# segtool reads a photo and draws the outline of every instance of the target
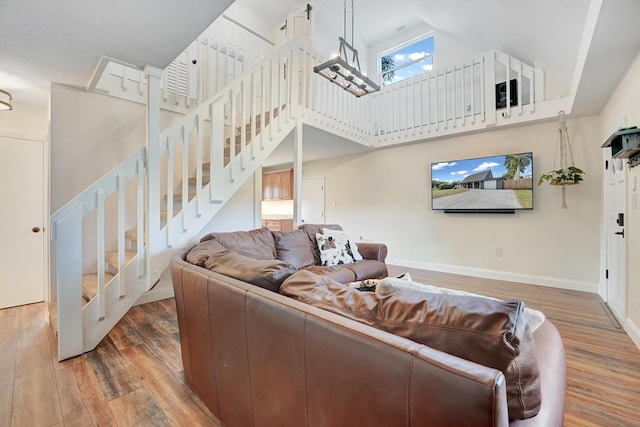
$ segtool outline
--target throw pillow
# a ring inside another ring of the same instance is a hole
[[[326,235],[317,233],[316,238],[320,253],[321,263],[322,266],[333,266],[353,263],[356,261],[348,240],[345,235]]]
[[[275,241],[277,256],[278,259],[289,263],[298,268],[308,266],[314,264],[314,257],[308,237],[305,231],[301,229],[297,229],[289,232],[283,232],[273,231],[272,233]]]
[[[349,233],[342,231],[329,229],[327,228],[323,228],[323,234],[326,236],[330,235],[331,236],[344,236],[349,242],[350,247],[354,257],[355,261],[359,261],[363,259],[362,255],[359,253],[357,245],[355,241]]]
[[[335,230],[342,230],[341,226],[337,224],[308,224],[304,223],[306,224],[301,224],[298,228],[303,230],[307,233],[313,253],[314,257],[314,265],[321,265],[320,253],[318,247],[316,238],[316,234],[321,233],[324,228]]]

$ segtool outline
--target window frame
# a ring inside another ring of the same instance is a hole
[[[377,54],[377,67],[378,80],[381,87],[386,87],[394,84],[406,79],[398,80],[400,81],[385,82],[384,78],[384,74],[388,74],[390,72],[394,72],[425,60],[425,58],[425,57],[410,61],[394,67],[390,70],[387,70],[383,75],[382,68],[382,58],[394,53],[414,44],[421,42],[430,38],[433,38],[433,44],[434,48],[432,53],[428,56],[426,58],[431,58],[432,64],[435,56],[435,32],[432,31],[413,38],[403,43],[397,45],[389,49],[387,49]],[[416,74],[416,76],[425,73],[430,71],[423,71],[422,73]]]

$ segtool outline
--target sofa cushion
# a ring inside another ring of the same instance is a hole
[[[203,267],[205,263],[211,255],[226,250],[221,244],[214,240],[207,240],[196,245],[185,255],[185,260],[190,263],[198,266]]]
[[[280,260],[258,260],[244,256],[229,250],[225,250],[212,255],[204,262],[204,267],[212,271],[247,282],[260,287],[276,292],[278,292],[280,286],[284,280],[297,271],[295,267],[288,263]]]
[[[398,292],[383,296],[370,292],[361,292],[326,277],[320,277],[308,271],[300,271],[283,282],[279,292],[300,301],[355,320],[459,357],[503,371],[506,379],[509,417],[513,419],[529,418],[537,414],[541,405],[539,374],[533,339],[523,316],[524,305],[520,300],[500,301],[477,297],[426,293],[411,291]]]
[[[307,234],[304,230],[299,229],[287,232],[272,231],[276,247],[276,255],[278,259],[288,262],[298,268],[314,264],[314,257]]]
[[[356,261],[355,256],[350,246],[350,243],[346,235],[326,235],[317,233],[316,236],[318,247],[320,251],[321,265],[324,266],[333,266],[353,263]]]
[[[355,263],[345,265],[344,268],[350,270],[354,272],[356,279],[354,280],[360,280],[376,278],[382,278],[387,276],[388,272],[386,264],[382,262],[375,260],[364,259]]]
[[[310,246],[312,249],[314,256],[314,264],[321,265],[320,252],[317,245],[316,234],[322,233],[324,227],[325,228],[335,230],[342,230],[341,226],[337,224],[302,224],[297,228],[302,229],[306,232],[308,237],[310,241]]]
[[[274,239],[272,233],[267,229],[262,228],[248,231],[222,232],[209,234],[203,237],[200,241],[205,241],[210,239],[214,239],[227,249],[250,258],[262,260],[272,260],[276,259],[276,248]]]
[[[326,267],[314,265],[310,265],[302,268],[301,270],[309,271],[317,275],[329,278],[336,281],[340,283],[348,283],[354,281],[356,276],[353,270],[346,268],[346,266],[338,266]]]

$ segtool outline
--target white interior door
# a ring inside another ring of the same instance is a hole
[[[626,179],[625,162],[621,159],[609,159],[609,168],[606,172],[608,189],[607,194],[607,267],[608,271],[607,292],[607,304],[618,319],[622,324],[626,318],[625,305],[626,300],[625,247],[624,222]]]
[[[43,166],[44,152],[43,142],[0,137],[0,197],[2,204],[0,211],[0,243],[2,256],[0,258],[0,308],[9,307],[43,301],[45,296],[44,267],[45,250],[44,245],[44,170]]]
[[[312,7],[308,4],[306,9],[300,12],[296,12],[289,15],[287,19],[287,28],[286,26],[287,39],[298,38],[305,41],[308,46],[312,46]]]
[[[311,177],[309,178],[303,178],[302,189],[302,196],[301,219],[301,223],[318,224],[325,224],[324,213],[324,177]]]

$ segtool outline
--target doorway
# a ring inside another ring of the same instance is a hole
[[[607,155],[607,162],[608,166],[605,172],[606,179],[605,183],[606,187],[606,220],[605,224],[606,242],[606,270],[608,278],[606,282],[606,302],[620,324],[624,324],[626,317],[626,247],[624,229],[625,231],[625,218],[626,168],[624,159],[612,159],[609,151]]]
[[[2,183],[0,193],[3,207],[0,211],[0,243],[3,256],[0,259],[0,308],[4,308],[44,301],[46,293],[45,268],[45,193],[44,178],[46,171],[44,160],[44,143],[40,141],[4,137],[0,137],[0,179]]]
[[[315,177],[303,178],[302,191],[301,223],[318,224],[325,224],[324,210],[325,206],[324,199],[324,177]]]

